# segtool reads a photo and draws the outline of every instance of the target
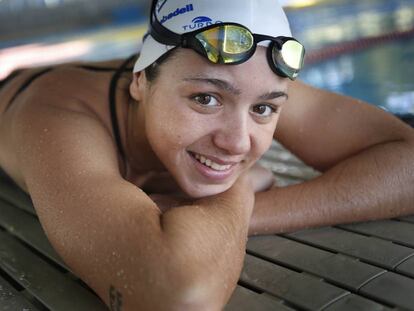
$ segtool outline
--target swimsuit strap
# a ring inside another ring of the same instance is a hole
[[[114,134],[116,143],[119,151],[122,157],[126,156],[124,150],[122,146],[119,128],[116,111],[116,88],[119,80],[121,76],[125,71],[129,63],[137,57],[137,55],[133,55],[123,62],[117,70],[112,77],[110,84],[109,93],[109,101],[112,127]]]
[[[4,86],[11,81],[20,74],[23,70],[18,70],[14,71],[5,78],[6,79],[0,80],[0,91],[3,87]]]
[[[37,72],[31,76],[23,83],[10,100],[3,112],[5,112],[10,108],[12,104],[21,93],[25,90],[38,78],[51,71],[54,68],[47,68]],[[7,80],[3,82],[2,86],[9,82],[17,76],[22,71],[18,71],[13,75],[11,75]]]

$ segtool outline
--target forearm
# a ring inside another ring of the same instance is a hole
[[[285,232],[290,232],[304,228],[387,218],[414,213],[414,193],[411,188],[414,183],[414,167],[412,163],[414,156],[414,150],[412,142],[393,142],[374,146],[356,155],[341,162],[314,180],[297,185],[281,188],[276,188],[256,195],[256,202],[249,229],[249,235],[266,234]]]
[[[117,226],[119,239],[112,241],[123,247],[115,252],[122,259],[135,258],[133,263],[129,259],[112,272],[112,284],[123,295],[125,302],[125,310],[149,309],[154,310],[220,310],[229,298],[237,282],[242,266],[250,219],[254,203],[253,193],[241,192],[236,189],[232,189],[227,192],[215,197],[202,200],[193,205],[178,207],[159,215],[159,219],[152,219],[151,226],[142,230],[145,225],[140,221],[135,224],[135,229],[124,225]],[[135,289],[134,295],[128,298],[128,289],[123,288],[124,284],[119,278],[119,270],[134,279],[129,286]],[[147,243],[141,238],[139,244],[120,244],[119,240],[125,240],[128,235],[128,241],[134,241],[132,237],[136,235],[139,226],[141,234],[146,236]],[[127,300],[135,296],[140,299]],[[159,226],[152,227],[158,222]]]
[[[232,294],[240,274],[245,253],[245,247],[252,210],[254,197],[253,193],[231,191],[221,195],[219,199],[213,197],[201,200],[194,205],[187,207],[173,208],[163,214],[162,224],[168,243],[175,248],[176,253],[184,256],[181,262],[185,263],[185,268],[194,278],[192,283],[193,288],[188,288],[187,297],[189,301],[198,301],[200,304],[196,310],[221,310]],[[197,296],[194,300],[193,295]]]
[[[58,252],[75,273],[80,277],[109,305],[120,306],[112,310],[219,310],[231,295],[240,273],[254,197],[235,193],[225,193],[213,198],[200,201],[197,205],[177,208],[161,215],[150,202],[131,205],[136,196],[129,185],[127,191],[114,191],[101,198],[94,196],[94,205],[101,208],[90,207],[86,208],[80,204],[67,204],[72,207],[61,213],[51,207],[60,206],[51,199],[44,205],[39,201],[39,215],[46,226],[49,238]]]

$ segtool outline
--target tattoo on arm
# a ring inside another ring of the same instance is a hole
[[[123,300],[122,295],[115,287],[111,285],[109,290],[110,304],[110,310],[113,311],[122,311],[122,302],[123,304],[122,298]]]

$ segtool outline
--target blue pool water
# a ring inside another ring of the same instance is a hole
[[[376,46],[356,53],[348,54],[307,67],[301,74],[301,79],[311,85],[332,91],[355,97],[379,106],[395,114],[410,114],[414,115],[414,38],[402,40],[396,40],[386,44]]]

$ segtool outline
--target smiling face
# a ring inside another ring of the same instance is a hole
[[[259,47],[253,57],[243,64],[231,66],[227,65],[213,65],[193,51],[186,49],[179,49],[172,58],[160,66],[160,74],[154,83],[148,83],[144,74],[136,75],[130,93],[140,103],[140,112],[145,120],[146,137],[155,154],[186,194],[195,198],[213,195],[228,190],[241,174],[250,168],[270,146],[282,106],[286,102],[288,81],[275,75],[269,67],[264,48]]]

